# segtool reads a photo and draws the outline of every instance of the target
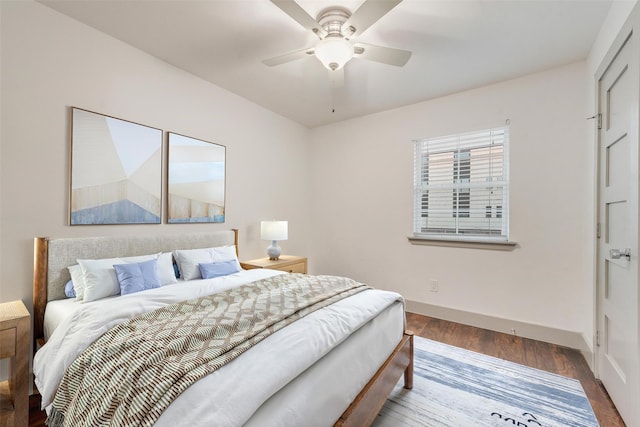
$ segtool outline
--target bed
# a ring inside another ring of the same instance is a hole
[[[413,335],[405,330],[403,300],[398,294],[367,288],[317,310],[262,339],[223,366],[188,386],[152,423],[157,426],[183,425],[260,426],[370,426],[393,388],[403,374],[405,388],[412,388],[413,362]],[[89,303],[81,303],[66,297],[65,286],[70,278],[68,267],[83,259],[97,260],[116,257],[133,257],[151,254],[175,253],[206,248],[233,247],[237,256],[238,230],[136,237],[34,238],[34,347],[37,351],[34,360],[34,374],[44,409],[50,410],[63,374],[74,360],[107,330],[114,330],[129,317],[160,307],[173,307],[174,302],[210,294],[219,295],[259,283],[294,280],[296,275],[264,269],[244,270],[222,277],[184,281],[129,295],[99,298]],[[313,276],[299,278],[310,281]]]

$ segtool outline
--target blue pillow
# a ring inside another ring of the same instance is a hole
[[[240,270],[237,260],[228,260],[230,261],[218,262],[206,263],[202,263],[198,264],[202,277],[206,279],[224,276],[239,272]]]
[[[156,258],[151,260],[138,263],[113,264],[121,291],[120,294],[123,295],[160,287],[161,283],[159,278],[158,261]]]
[[[77,296],[76,295],[72,280],[70,280],[66,283],[65,288],[65,295],[69,298],[74,298]]]

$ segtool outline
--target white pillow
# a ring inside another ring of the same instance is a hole
[[[115,270],[113,267],[114,264],[123,264],[125,261],[119,258],[111,258],[107,259],[94,260],[90,259],[77,259],[82,269],[85,287],[84,292],[83,302],[88,302],[93,301],[111,296],[120,294],[120,289]]]
[[[111,296],[120,294],[120,287],[113,264],[136,263],[147,261],[154,259],[158,259],[159,278],[162,285],[177,283],[172,262],[171,253],[159,254],[95,260],[85,259],[77,259],[82,271],[82,275],[84,282],[84,295],[82,301],[87,302],[93,301]]]
[[[234,260],[236,262],[238,270],[241,270],[241,267],[237,257],[237,254],[235,245],[226,246],[218,247],[213,248],[214,254],[213,262],[221,262]]]
[[[159,253],[158,260],[159,278],[162,286],[177,283],[177,280],[173,266],[173,257],[171,252],[164,253]]]
[[[208,263],[235,260],[238,264],[240,270],[240,265],[237,259],[235,245],[218,247],[198,249],[176,250],[174,254],[180,273],[180,277],[184,280],[202,279],[199,267],[199,263]]]
[[[84,292],[85,286],[82,269],[80,265],[76,264],[68,267],[67,268],[70,274],[76,296],[76,301],[82,301],[84,297]]]
[[[203,263],[209,263],[213,262],[213,248],[205,248],[203,249],[175,250],[174,254],[179,270],[181,279],[188,280],[198,279],[202,278],[198,264]]]

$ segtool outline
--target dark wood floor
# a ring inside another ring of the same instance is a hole
[[[551,344],[482,329],[414,314],[407,313],[407,327],[417,335],[467,349],[576,379],[580,381],[589,399],[601,427],[624,427],[625,425],[601,384],[594,377],[586,362],[579,351]],[[44,427],[45,415],[39,409],[39,398],[32,395],[29,422],[29,427]]]

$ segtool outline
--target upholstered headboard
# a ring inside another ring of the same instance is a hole
[[[44,237],[34,238],[34,288],[33,292],[34,314],[34,337],[36,341],[43,337],[43,330],[44,310],[48,301],[65,298],[64,289],[66,283],[70,278],[67,267],[76,264],[78,259],[95,259],[142,255],[172,251],[178,249],[192,249],[230,245],[235,244],[237,249],[237,229],[221,231],[179,234],[167,234],[148,236],[129,236],[64,238],[51,239]]]

